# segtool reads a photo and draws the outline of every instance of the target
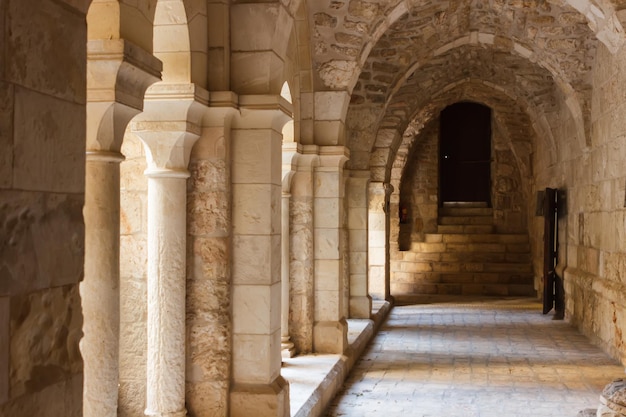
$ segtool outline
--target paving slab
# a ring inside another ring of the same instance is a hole
[[[624,376],[624,366],[611,358],[565,321],[552,320],[552,315],[541,315],[541,305],[532,298],[464,301],[454,300],[425,304],[396,306],[353,369],[337,396],[324,414],[330,417],[406,416],[417,417],[537,417],[576,416],[582,410],[598,407],[600,394],[604,386],[616,378]]]

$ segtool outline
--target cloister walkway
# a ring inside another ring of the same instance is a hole
[[[592,344],[565,321],[554,321],[550,315],[542,316],[539,304],[531,300],[503,300],[486,302],[480,301],[396,306],[353,369],[343,388],[328,409],[327,416],[362,417],[375,416],[448,417],[575,417],[581,409],[597,408],[602,388],[614,379],[624,376],[624,368]]]

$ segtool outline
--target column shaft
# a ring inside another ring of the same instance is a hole
[[[148,301],[147,325],[148,329],[147,364],[147,406],[145,414],[149,416],[168,417],[181,417],[186,415],[185,404],[185,327],[186,231],[186,183],[187,173],[172,171],[156,175],[147,173],[148,179],[148,283],[147,291]]]
[[[82,355],[86,365],[84,369],[84,415],[96,417],[104,416],[113,417],[117,415],[119,364],[119,339],[120,317],[119,286],[120,204],[120,171],[119,164],[123,158],[121,154],[112,152],[91,152],[87,154],[84,215],[85,225],[85,276],[80,285],[84,323],[83,329],[84,335],[80,343]]]
[[[320,157],[320,166],[315,169],[314,230],[315,276],[315,319],[313,341],[315,353],[344,353],[348,346],[347,341],[347,324],[344,312],[344,258],[346,250],[342,234],[345,233],[343,220],[344,210],[345,181],[343,175],[343,165],[347,159],[344,147],[327,147],[333,149],[322,149]]]
[[[237,128],[232,131],[233,255],[232,277],[233,331],[233,383],[230,396],[230,412],[232,417],[245,417],[253,415],[260,417],[286,417],[289,413],[289,390],[287,382],[280,375],[281,361],[281,192],[281,133],[269,127],[252,129]]]
[[[290,200],[291,194],[283,192],[282,196],[281,229],[281,249],[282,253],[281,260],[281,344],[282,356],[289,358],[294,356],[295,352],[294,344],[290,341],[289,326],[290,298],[290,229],[289,225],[290,221]]]
[[[389,230],[389,215],[388,211],[390,187],[382,182],[370,183],[369,188],[368,237],[369,293],[374,299],[383,300],[388,300],[390,297],[389,280]]]
[[[369,171],[361,172],[353,171],[347,181],[348,221],[350,268],[350,293],[349,310],[351,318],[370,318],[372,305],[368,290],[368,193]]]

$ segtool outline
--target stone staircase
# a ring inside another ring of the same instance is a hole
[[[409,251],[398,252],[392,261],[392,278],[391,289],[393,295],[470,295],[493,296],[535,296],[529,243],[527,234],[514,234],[496,233],[493,223],[493,212],[491,208],[472,203],[458,203],[445,206],[440,210],[437,233],[426,234],[423,242],[413,242]]]

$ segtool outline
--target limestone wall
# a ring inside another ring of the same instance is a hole
[[[626,211],[625,207],[626,151],[626,102],[623,92],[623,86],[626,82],[626,54],[624,50],[613,56],[602,46],[598,51],[593,70],[593,96],[592,100],[590,148],[585,148],[583,140],[573,141],[575,134],[569,127],[574,123],[566,118],[560,119],[557,148],[560,158],[557,164],[550,166],[543,160],[537,158],[538,189],[544,186],[563,186],[567,193],[567,213],[560,222],[561,259],[560,268],[565,279],[566,299],[566,315],[588,336],[595,340],[616,357],[623,358],[626,354],[623,331],[626,320],[625,308],[626,282]],[[536,224],[534,231],[539,234],[539,228]]]
[[[82,335],[82,318],[78,284],[83,275],[84,233],[82,210],[84,200],[85,148],[86,30],[84,11],[61,1],[4,1],[0,6],[0,41],[5,59],[0,60],[0,416],[80,416],[82,407],[82,361],[78,345]]]

